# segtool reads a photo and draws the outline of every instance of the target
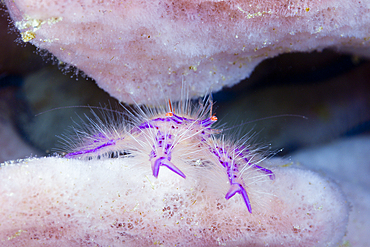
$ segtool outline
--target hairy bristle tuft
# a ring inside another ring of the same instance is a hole
[[[257,190],[261,183],[274,179],[276,175],[270,170],[263,167],[259,164],[266,159],[260,155],[259,149],[250,144],[251,136],[245,136],[238,140],[232,140],[220,129],[216,128],[217,118],[213,112],[213,103],[211,97],[206,97],[196,105],[188,99],[177,102],[168,101],[168,105],[154,108],[136,105],[133,110],[120,114],[113,110],[108,111],[101,118],[92,110],[94,119],[90,118],[73,128],[74,136],[63,135],[62,140],[67,148],[64,152],[66,158],[91,159],[101,159],[114,158],[135,159],[135,164],[141,164],[142,168],[151,167],[153,176],[157,179],[163,169],[168,169],[177,175],[185,179],[206,179],[197,177],[197,173],[200,169],[209,171],[209,178],[220,180],[220,188],[214,189],[217,195],[219,190],[224,192],[224,199],[228,200],[238,194],[236,202],[245,204],[248,211],[252,214],[252,204],[258,201],[253,193]]]

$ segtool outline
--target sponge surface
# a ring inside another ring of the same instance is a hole
[[[64,63],[75,66],[91,77],[95,79],[99,86],[121,101],[156,105],[165,102],[170,94],[173,101],[181,98],[177,93],[183,82],[191,87],[189,94],[193,97],[220,90],[224,86],[230,86],[249,76],[256,66],[264,59],[288,52],[320,50],[329,47],[369,55],[369,25],[370,21],[369,0],[362,1],[346,0],[304,0],[284,1],[236,0],[220,1],[202,0],[100,1],[82,0],[78,1],[56,0],[4,0],[16,25],[20,29],[23,41],[28,41],[40,48],[48,50]]]
[[[208,169],[188,169],[186,180],[167,169],[162,169],[157,180],[152,176],[150,167],[135,163],[135,159],[128,158],[84,161],[50,157],[2,164],[0,171],[0,244],[10,246],[123,246],[152,246],[156,245],[173,246],[216,246],[225,244],[229,246],[337,246],[345,234],[349,208],[344,196],[336,184],[310,171],[282,166],[284,162],[280,160],[271,160],[276,178],[274,182],[249,184],[248,191],[254,209],[252,215],[248,212],[241,197],[236,196],[226,201],[223,192],[230,186],[215,173],[211,176]]]

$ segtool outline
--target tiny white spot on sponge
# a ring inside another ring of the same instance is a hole
[[[216,246],[220,244],[252,246],[274,245],[293,246],[337,246],[345,233],[349,208],[342,193],[336,184],[310,171],[288,167],[278,167],[283,161],[271,159],[276,180],[248,186],[253,210],[250,215],[239,195],[225,201],[223,192],[218,193],[217,188],[228,185],[216,180],[217,174],[209,175],[209,169],[187,169],[186,180],[163,167],[157,180],[152,176],[150,167],[135,163],[134,158],[81,161],[50,157],[46,158],[27,160],[17,163],[3,165],[0,170],[0,245],[25,246],[71,246],[75,245],[84,246],[96,245],[103,246],[151,246],[157,244],[168,246]]]

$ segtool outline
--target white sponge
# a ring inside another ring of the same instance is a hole
[[[209,169],[198,169],[191,167],[185,170],[187,175],[186,179],[163,167],[157,179],[153,176],[149,164],[137,163],[133,157],[98,160],[81,160],[50,157],[46,158],[24,160],[2,164],[0,171],[0,246],[152,246],[156,245],[171,246],[305,246],[337,246],[345,234],[349,208],[345,198],[336,184],[310,171],[284,166],[284,161],[276,159],[265,161],[263,165],[271,168],[276,176],[275,180],[255,180],[248,184],[248,191],[253,209],[253,214],[249,213],[241,197],[236,196],[227,201],[224,196],[229,186],[228,182],[218,173],[209,174]]]

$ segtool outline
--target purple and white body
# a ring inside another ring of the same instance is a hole
[[[130,113],[124,118],[118,122],[112,118],[104,121],[97,117],[95,121],[91,119],[81,127],[74,128],[75,137],[63,138],[67,147],[65,158],[82,159],[107,158],[111,157],[124,158],[128,156],[140,158],[150,166],[154,177],[158,179],[160,167],[165,167],[186,180],[187,174],[178,167],[188,166],[193,167],[206,166],[210,169],[217,169],[222,171],[228,179],[229,187],[225,196],[227,200],[235,195],[240,194],[249,212],[252,213],[252,206],[247,192],[248,186],[243,179],[243,174],[249,169],[258,170],[262,177],[268,177],[272,180],[276,177],[272,171],[257,165],[263,158],[245,142],[238,142],[228,141],[222,130],[214,127],[218,117],[212,114],[213,103],[209,100],[205,100],[197,106],[193,106],[190,100],[183,100],[173,105],[170,100],[167,108],[161,107],[152,109],[147,107],[136,107],[135,113]]]

